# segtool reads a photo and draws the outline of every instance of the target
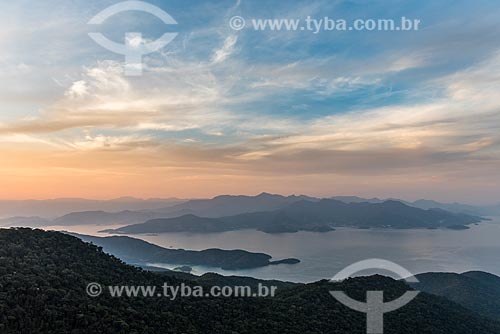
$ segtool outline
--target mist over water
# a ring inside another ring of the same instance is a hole
[[[414,274],[433,271],[446,272],[461,272],[473,270],[481,270],[500,275],[500,218],[473,226],[468,230],[401,230],[379,229],[364,230],[352,229],[340,229],[326,233],[303,232],[282,234],[268,234],[257,231],[247,230],[208,234],[197,234],[181,233],[150,235],[129,235],[168,248],[200,250],[211,248],[232,249],[242,249],[254,252],[262,252],[272,255],[274,259],[294,257],[300,259],[301,263],[294,265],[279,265],[247,270],[230,271],[198,266],[193,267],[193,273],[217,272],[226,275],[250,276],[265,279],[275,279],[299,282],[309,282],[330,278],[346,266],[358,261],[370,258],[380,258],[390,260],[404,266]],[[63,228],[74,232],[102,236],[107,236],[96,231],[112,227],[102,226],[76,226]],[[178,265],[156,263],[151,265],[172,268]],[[64,229],[54,225],[48,229]]]

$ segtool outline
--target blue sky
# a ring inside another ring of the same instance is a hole
[[[55,197],[73,195],[104,198],[119,195],[158,196],[207,196],[219,193],[256,193],[262,191],[319,195],[353,194],[395,197],[491,202],[499,201],[499,103],[496,97],[500,84],[500,4],[495,1],[198,1],[148,1],[169,13],[179,24],[167,26],[149,14],[134,12],[118,14],[99,27],[86,24],[96,13],[120,1],[19,1],[0,4],[0,148],[9,162],[1,170],[14,190],[17,181],[23,184],[14,197]],[[350,20],[406,17],[422,20],[418,31],[278,31],[231,30],[228,23],[235,14],[246,19],[282,19],[329,18]],[[87,34],[98,31],[121,43],[125,32],[138,31],[152,41],[166,32],[178,32],[176,39],[164,48],[144,58],[145,71],[141,77],[124,77],[122,70],[123,57],[98,46]],[[87,180],[84,190],[71,189],[76,179]],[[38,178],[57,177],[61,180],[57,187]]]

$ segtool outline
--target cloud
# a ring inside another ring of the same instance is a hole
[[[29,61],[9,51],[1,60],[3,74],[13,78],[18,74],[43,97],[43,102],[28,110],[18,106],[31,98],[23,85],[11,84],[2,91],[2,100],[17,108],[0,121],[0,145],[4,151],[12,146],[40,150],[57,162],[48,163],[42,155],[35,154],[38,164],[56,172],[58,168],[88,173],[87,169],[108,175],[113,168],[122,175],[154,176],[161,179],[164,171],[169,177],[210,179],[213,185],[219,180],[249,178],[248,183],[288,177],[286,185],[300,179],[303,187],[312,179],[321,188],[321,177],[359,185],[358,179],[367,184],[371,175],[383,186],[382,175],[405,184],[404,176],[423,182],[464,178],[476,181],[487,178],[499,180],[494,170],[500,158],[500,103],[497,97],[500,86],[500,52],[491,52],[490,35],[480,39],[485,27],[478,22],[468,38],[454,32],[453,20],[434,29],[431,23],[421,34],[350,34],[260,33],[245,30],[237,33],[226,28],[228,15],[269,15],[279,17],[304,17],[334,10],[342,13],[344,2],[324,2],[301,6],[281,5],[274,9],[257,8],[244,2],[226,10],[198,11],[209,18],[194,23],[163,51],[144,57],[144,76],[135,78],[123,76],[121,60],[103,50],[71,43],[71,31],[56,33],[72,48],[54,44],[53,55],[47,46],[39,59]],[[65,63],[66,48],[79,59]],[[454,49],[468,45],[463,54],[449,51],[448,46]],[[29,161],[10,153],[21,166]],[[54,81],[58,82],[47,95],[44,88]],[[116,60],[94,62],[97,55]],[[43,29],[52,32],[61,28],[57,24]],[[72,27],[74,33],[86,33],[82,27]],[[27,40],[27,32],[18,31],[22,40]],[[39,65],[44,58],[51,67]]]
[[[65,96],[72,98],[75,98],[82,97],[88,94],[88,89],[87,84],[84,80],[81,80],[74,82],[70,88],[66,91]]]
[[[491,58],[462,71],[428,82],[426,89],[441,89],[445,95],[425,103],[365,109],[312,118],[306,121],[292,118],[284,119],[271,115],[251,115],[231,110],[240,97],[230,95],[236,83],[223,72],[217,72],[214,62],[202,64],[175,62],[168,66],[156,68],[138,82],[122,76],[120,64],[109,62],[102,63],[96,68],[87,69],[82,79],[76,81],[68,88],[65,97],[46,110],[41,117],[0,126],[0,134],[51,134],[72,129],[84,129],[95,133],[80,141],[78,133],[66,143],[75,149],[88,150],[103,147],[120,147],[130,142],[135,147],[162,147],[163,143],[173,140],[149,131],[174,132],[197,129],[214,141],[206,144],[225,147],[238,147],[239,156],[233,156],[235,163],[242,164],[251,161],[289,161],[282,157],[307,156],[308,151],[330,155],[333,151],[339,160],[353,160],[354,156],[366,157],[368,152],[385,157],[391,154],[401,157],[401,149],[422,154],[428,149],[430,158],[446,152],[457,161],[465,157],[459,153],[479,154],[483,151],[497,149],[500,116],[496,111],[500,106],[494,97],[498,84],[500,57],[495,54]],[[268,72],[268,78],[277,84],[280,77],[282,86],[321,91],[320,86],[336,91],[353,89],[356,85],[377,84],[358,78],[336,77],[327,82],[301,81],[313,72],[310,64],[292,63]],[[184,144],[199,145],[200,141],[190,133],[177,139]],[[266,84],[248,80],[248,88],[257,90],[275,85],[270,82]],[[260,99],[269,91],[253,95],[249,94],[242,99]],[[132,140],[134,133],[143,133],[147,140]],[[266,70],[253,68],[260,78]],[[119,131],[114,135],[101,133],[107,130]],[[225,41],[221,51],[234,43]],[[407,159],[409,167],[413,166],[413,159]],[[430,166],[433,160],[429,159],[424,162]],[[402,162],[396,166],[404,167]]]
[[[219,49],[215,51],[211,59],[214,64],[217,64],[222,62],[226,60],[234,51],[234,47],[237,41],[237,36],[232,35],[227,37],[226,38],[222,47],[222,48]]]

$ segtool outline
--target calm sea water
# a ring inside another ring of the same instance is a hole
[[[299,282],[310,282],[331,277],[346,266],[358,261],[370,258],[380,258],[390,260],[403,266],[415,274],[432,271],[461,272],[471,270],[481,270],[500,275],[500,219],[496,218],[492,221],[486,222],[462,231],[444,230],[395,230],[379,229],[375,230],[341,229],[326,233],[301,232],[290,234],[268,234],[256,231],[236,231],[217,234],[190,234],[184,233],[149,235],[129,235],[168,248],[180,248],[198,250],[210,248],[239,249],[270,254],[275,259],[294,257],[301,260],[301,264],[270,266],[256,269],[229,271],[204,267],[194,267],[193,273],[217,272],[226,275],[240,275],[266,279],[275,279]],[[54,226],[49,229],[68,230],[76,232],[104,236],[96,232],[109,226],[89,226],[59,227]],[[156,263],[151,265],[173,268],[168,264]]]

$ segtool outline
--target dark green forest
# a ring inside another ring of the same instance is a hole
[[[405,283],[381,276],[361,277],[334,284],[324,281],[309,284],[283,285],[275,298],[182,298],[171,301],[165,298],[113,298],[105,294],[94,299],[86,295],[86,285],[91,282],[98,282],[104,285],[153,285],[160,286],[165,282],[171,284],[201,284],[202,280],[196,282],[160,273],[151,272],[125,264],[120,260],[103,252],[101,248],[81,241],[75,237],[57,232],[26,229],[2,229],[0,233],[0,333],[201,333],[233,334],[240,333],[298,333],[302,334],[323,333],[366,333],[365,315],[350,310],[339,303],[329,294],[329,290],[342,290],[358,300],[363,300],[367,290],[384,290],[387,300],[397,298],[409,288]],[[416,334],[478,334],[500,333],[500,324],[486,319],[447,299],[421,292],[418,297],[405,307],[385,316],[385,333]],[[202,284],[218,284],[219,275]],[[231,278],[232,285],[238,278]]]

